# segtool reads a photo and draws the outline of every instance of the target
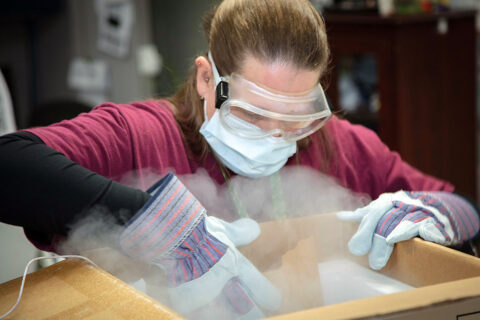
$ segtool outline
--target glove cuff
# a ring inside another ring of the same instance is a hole
[[[449,219],[452,228],[455,235],[455,239],[454,243],[460,243],[475,237],[479,230],[480,226],[478,214],[473,206],[468,201],[457,195],[452,193],[439,191],[433,191],[431,192],[411,192],[410,197],[421,200],[426,205],[434,207]]]
[[[148,201],[127,224],[125,229],[120,236],[120,245],[124,252],[133,257],[149,261],[153,258],[157,259],[169,254],[182,243],[185,239],[206,215],[206,210],[201,204],[176,176],[171,173],[169,173],[147,191],[153,196]]]

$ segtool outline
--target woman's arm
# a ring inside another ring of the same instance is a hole
[[[123,185],[89,170],[70,160],[64,155],[45,145],[41,139],[32,133],[28,132],[18,132],[0,137],[0,200],[2,204],[0,208],[0,221],[29,229],[40,233],[66,235],[70,225],[89,209],[96,205],[104,206],[118,220],[127,219],[143,206],[150,196],[146,193]]]

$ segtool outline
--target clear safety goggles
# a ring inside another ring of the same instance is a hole
[[[227,77],[220,77],[209,52],[209,57],[212,64],[216,87],[216,104],[221,122],[227,129],[240,136],[255,139],[267,137],[277,137],[289,141],[297,141],[311,134],[322,127],[332,115],[323,90],[320,84],[316,85],[311,91],[297,95],[275,93],[263,88],[235,73]]]

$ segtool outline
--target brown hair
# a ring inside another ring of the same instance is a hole
[[[319,70],[323,74],[327,67],[329,56],[329,51],[324,23],[321,17],[308,0],[224,0],[221,4],[209,11],[205,16],[203,25],[209,48],[211,52],[220,75],[228,75],[234,72],[238,72],[247,56],[251,55],[261,61],[270,62],[279,61],[293,64],[300,69],[313,70]],[[198,133],[203,121],[203,103],[196,89],[196,68],[194,64],[187,79],[175,95],[167,99],[175,106],[175,116],[182,130],[185,141],[197,157],[204,159],[209,151],[209,147],[204,137]],[[316,134],[325,155],[330,158],[329,140],[324,129]],[[308,137],[298,142],[299,148],[306,147],[311,142]]]

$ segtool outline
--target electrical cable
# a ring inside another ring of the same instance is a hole
[[[30,260],[27,264],[23,275],[19,293],[17,300],[13,307],[3,315],[0,315],[0,319],[3,319],[13,312],[18,305],[21,299],[28,269],[32,263],[38,260],[48,259],[61,258],[79,258],[84,260],[88,262],[97,267],[98,267],[94,262],[87,258],[79,255],[53,255],[55,256],[41,257],[37,257]]]

